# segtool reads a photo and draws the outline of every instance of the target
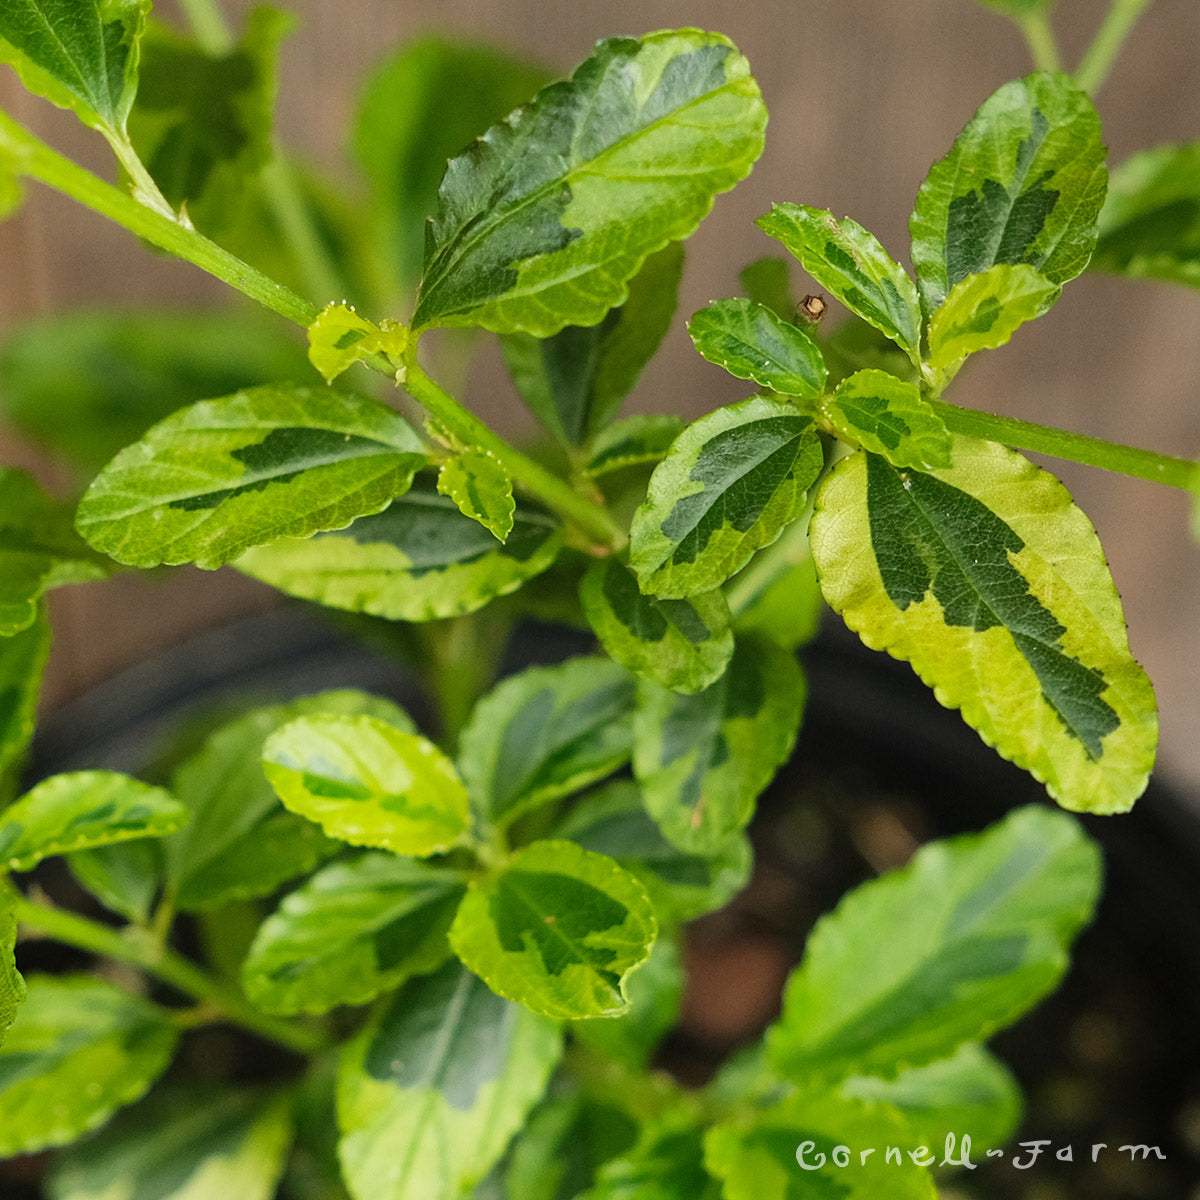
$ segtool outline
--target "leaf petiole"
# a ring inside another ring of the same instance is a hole
[[[1075,74],[1077,85],[1093,97],[1103,85],[1116,58],[1136,22],[1154,0],[1113,0],[1112,7],[1085,54]]]

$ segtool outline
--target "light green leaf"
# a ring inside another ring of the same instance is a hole
[[[445,936],[465,887],[456,875],[386,853],[369,853],[355,860],[327,865],[284,899],[279,909],[262,924],[241,970],[245,993],[263,1010],[279,1013],[324,1012],[341,1004],[363,1004],[411,976],[433,970],[451,955]]]
[[[767,1037],[771,1062],[783,1074],[798,1081],[868,1074],[886,1077],[948,1057],[965,1042],[981,1041],[1018,1018],[1057,985],[1069,964],[1068,945],[1091,914],[1100,889],[1101,861],[1098,849],[1072,818],[1049,807],[1030,806],[1016,810],[984,832],[927,844],[907,867],[858,887],[813,929],[802,961],[786,985],[783,1013]]]
[[[985,1148],[1004,1145],[1016,1132],[1023,1106],[1020,1085],[1005,1065],[981,1045],[965,1042],[952,1057],[903,1071],[892,1080],[862,1076],[849,1078],[840,1088],[843,1095],[863,1101],[891,1105],[914,1131],[913,1143],[942,1149],[952,1133],[960,1147],[968,1137],[975,1146]]]
[[[672,443],[685,427],[682,419],[672,414],[636,415],[614,423],[603,429],[591,443],[589,459],[584,469],[586,475],[596,478],[627,467],[647,463],[657,463],[664,457]]]
[[[438,186],[448,160],[479,134],[525,101],[550,78],[542,68],[515,58],[494,46],[428,35],[403,45],[383,59],[365,81],[353,120],[352,148],[370,183],[367,211],[359,213],[358,220],[368,219],[375,253],[389,277],[384,284],[399,293],[413,287],[421,274],[427,219],[436,208]]]
[[[1049,14],[1056,0],[980,0],[984,5],[1018,19],[1039,14]]]
[[[629,670],[679,693],[693,693],[709,686],[722,674],[734,650],[729,608],[719,588],[684,599],[662,600],[640,593],[635,576],[622,562],[612,557],[596,562],[581,582],[580,596],[589,624],[610,656]]]
[[[672,1112],[644,1124],[638,1143],[624,1154],[604,1165],[597,1174],[596,1186],[586,1194],[586,1200],[722,1200],[721,1184],[706,1171],[704,1162],[703,1129],[687,1114]]]
[[[622,667],[605,658],[581,657],[550,667],[531,668],[504,680],[477,703],[459,739],[458,764],[477,812],[490,821],[506,824],[524,811],[577,790],[612,773],[628,761],[631,751],[635,681]]]
[[[772,309],[747,299],[733,298],[715,301],[693,316],[689,324],[690,337],[701,355],[738,378],[750,380],[761,386],[786,395],[813,398],[823,393],[827,372],[821,351],[807,330],[777,315]]]
[[[784,321],[792,321],[797,313],[791,290],[790,273],[787,261],[780,257],[768,256],[757,260],[744,267],[739,274],[739,283],[749,299],[768,308]]]
[[[312,371],[300,346],[275,326],[240,308],[232,312],[188,312],[100,311],[67,313],[20,323],[7,332],[0,354],[0,405],[10,422],[33,440],[69,458],[91,478],[122,448],[141,437],[149,427],[185,405],[247,387],[283,380],[313,382]]]
[[[1099,238],[1090,267],[1138,278],[1152,278],[1200,288],[1200,140],[1179,145],[1164,145],[1133,155],[1113,170],[1108,195],[1099,220]]]
[[[73,530],[71,506],[50,499],[25,472],[0,467],[0,637],[8,637],[34,624],[39,612],[39,602],[44,592],[61,585],[104,579],[110,572],[110,565],[91,551]]]
[[[970,275],[959,281],[930,319],[928,364],[939,371],[949,369],[971,353],[1004,345],[1021,325],[1044,314],[1058,299],[1062,290],[1031,267],[1021,264],[998,263],[979,274]]]
[[[15,162],[7,158],[0,157],[0,222],[15,215],[20,209],[24,201],[25,193],[24,182],[18,174]]]
[[[468,449],[448,460],[440,469],[437,481],[438,492],[451,498],[462,514],[482,525],[501,543],[505,543],[513,528],[516,503],[513,494],[513,481],[504,465],[488,451]]]
[[[730,837],[712,855],[690,854],[668,841],[646,811],[639,786],[631,780],[616,780],[582,798],[553,832],[555,836],[572,840],[587,850],[611,857],[642,882],[661,921],[685,921],[721,907],[745,886],[749,878],[753,858],[749,841],[743,834]]]
[[[6,0],[0,8],[0,60],[12,64],[27,89],[74,113],[86,124],[110,135],[121,135],[137,88],[139,44],[151,0]]]
[[[410,490],[381,513],[357,519],[343,531],[304,539],[286,538],[248,551],[235,562],[239,570],[293,595],[336,608],[397,620],[422,621],[474,612],[494,598],[511,592],[552,565],[563,543],[560,523],[544,509],[522,499],[515,508],[513,529],[503,546],[478,523],[462,515],[452,500],[438,493],[433,479],[419,476]]]
[[[647,959],[658,930],[654,910],[641,884],[613,860],[565,841],[537,841],[517,852],[500,872],[472,884],[450,930],[451,945],[464,962],[496,992],[548,1016],[564,1019],[617,1015],[629,1009],[624,977]]]
[[[320,824],[327,834],[354,845],[372,846],[405,855],[423,856],[450,849],[469,828],[469,796],[450,761],[428,740],[371,716],[316,715],[298,718],[270,735],[263,746],[263,771],[286,808]]]
[[[793,655],[770,643],[741,640],[726,673],[706,690],[693,696],[680,696],[648,682],[640,686],[635,729],[634,772],[643,790],[646,808],[672,843],[689,853],[714,854],[747,825],[754,812],[756,799],[792,751],[800,723],[806,691],[803,674]]]
[[[490,1171],[541,1095],[561,1054],[562,1036],[557,1025],[499,997],[455,960],[431,975],[412,979],[343,1051],[338,1088],[338,1122],[342,1135],[339,1152],[346,1182],[355,1200],[459,1200]]]
[[[17,781],[34,730],[40,686],[50,647],[50,627],[43,613],[33,624],[14,635],[0,639],[0,809],[9,800],[19,785]]]
[[[865,449],[882,456],[897,467],[949,467],[951,462],[951,438],[944,422],[921,396],[919,388],[884,371],[868,369],[854,373],[840,383],[824,410],[831,424],[839,435]]]
[[[550,86],[507,121],[493,127],[447,168],[439,193],[413,325],[479,325],[492,330],[549,336],[567,325],[592,325],[626,298],[626,286],[649,254],[690,235],[710,209],[715,196],[741,181],[761,152],[766,113],[756,84],[735,47],[720,35],[685,30],[603,41],[570,80]]]
[[[140,1098],[169,1065],[179,1034],[157,1008],[98,979],[85,976],[34,976],[27,981],[27,996],[0,1052],[0,1156],[5,1157],[67,1143],[106,1121],[115,1110]]]
[[[210,236],[223,235],[234,225],[261,170],[272,158],[272,122],[277,87],[280,44],[296,25],[293,16],[280,10],[264,6],[249,11],[242,37],[226,51],[212,52],[161,24],[152,22],[141,42],[138,92],[129,119],[129,133],[134,147],[169,204],[184,211],[194,226]]]
[[[45,857],[138,838],[163,836],[181,828],[188,819],[188,810],[166,791],[115,772],[95,770],[56,774],[38,784],[0,814],[0,863],[8,870],[28,871]]]
[[[964,718],[999,753],[1031,772],[1062,805],[1075,810],[1108,813],[1127,810],[1145,787],[1158,735],[1152,686],[1129,653],[1121,605],[1093,528],[1060,483],[1016,453],[994,443],[955,437],[952,468],[925,473],[895,469],[877,456],[860,453],[841,461],[821,488],[811,526],[812,548],[825,598],[867,645],[909,662],[947,707],[961,708]]]
[[[784,532],[780,540],[739,575],[728,591],[736,635],[754,634],[774,642],[785,649],[792,650],[816,637],[825,607],[817,580],[808,540],[808,522],[801,518]]]
[[[0,878],[0,1047],[4,1044],[8,1032],[26,995],[25,981],[16,966],[15,951],[18,929],[15,908],[17,897],[15,890],[6,878]]]
[[[331,382],[356,362],[374,355],[384,355],[389,359],[394,369],[399,370],[409,341],[408,329],[396,321],[385,319],[377,325],[358,314],[352,306],[345,303],[329,303],[307,329],[309,360],[327,382]]]
[[[921,188],[910,221],[912,251],[924,312],[933,314],[959,282],[998,263],[1030,265],[1053,284],[1063,284],[1085,269],[1096,241],[1096,223],[1106,189],[1105,151],[1099,119],[1087,95],[1065,74],[1036,73],[1004,85],[986,101],[955,142],[949,154],[933,166]]]
[[[165,878],[163,845],[157,840],[148,838],[75,851],[67,856],[68,867],[78,883],[106,907],[132,921],[143,923],[148,921]]]
[[[774,205],[771,212],[755,221],[758,226],[795,256],[816,282],[849,309],[900,346],[914,363],[919,356],[921,316],[917,292],[906,271],[888,255],[875,236],[848,217],[838,220],[829,211],[788,203]]]
[[[232,560],[248,548],[285,536],[305,537],[317,531],[341,528],[358,516],[379,511],[407,488],[426,455],[422,442],[402,418],[380,403],[331,391],[280,384],[247,389],[233,395],[192,405],[154,426],[141,441],[123,450],[92,483],[79,506],[76,526],[92,546],[131,566],[189,563],[210,569]]]
[[[571,324],[549,338],[538,338],[526,333],[515,333],[502,338],[504,357],[522,398],[543,426],[569,447],[581,445],[608,427],[613,416],[665,336],[674,312],[683,262],[683,249],[675,243],[650,256],[629,284],[629,295],[621,307],[610,311],[599,324],[584,327]]]
[[[705,1165],[723,1183],[722,1200],[791,1200],[795,1197],[836,1197],[840,1200],[935,1200],[938,1194],[928,1168],[914,1164],[908,1153],[910,1132],[891,1110],[840,1099],[830,1093],[794,1096],[754,1116],[711,1127],[705,1138]],[[900,1148],[886,1158],[888,1146]],[[936,1162],[936,1151],[925,1161]]]
[[[800,515],[808,490],[822,467],[822,451],[812,419],[786,403],[762,397],[755,397],[704,416],[682,432],[651,478],[647,498],[634,515],[631,533],[630,563],[638,575],[642,590],[662,598],[681,598],[716,588],[748,562],[756,550],[775,541],[784,527]]]
[[[189,1200],[225,1196],[242,1200],[273,1200],[293,1133],[290,1096],[240,1086],[236,1089],[193,1088],[158,1091],[134,1108],[120,1114],[100,1132],[66,1151],[56,1164],[48,1181],[49,1200]]]

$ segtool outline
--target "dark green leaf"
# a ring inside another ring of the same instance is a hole
[[[765,232],[778,240],[795,256],[817,283],[853,312],[895,342],[915,363],[920,349],[920,309],[916,290],[906,271],[889,256],[873,234],[848,217],[838,220],[828,211],[787,203],[775,205],[770,213],[755,222]]]
[[[115,454],[173,411],[208,397],[230,394],[238,389],[283,380],[312,382],[312,371],[299,344],[272,325],[240,309],[236,313],[92,312],[63,314],[21,323],[8,332],[0,357],[0,405],[11,422],[30,438],[68,457],[92,477]]]
[[[391,278],[388,283],[397,292],[414,287],[419,277],[424,253],[426,222],[436,207],[438,186],[448,161],[487,127],[503,118],[549,80],[544,69],[514,58],[493,46],[425,35],[385,58],[367,78],[356,110],[351,145],[370,182],[369,210],[372,240]]]
[[[26,995],[26,987],[23,977],[17,969],[15,959],[15,947],[18,929],[15,911],[16,892],[6,878],[0,878],[0,1047],[4,1044],[8,1032]]]
[[[1017,810],[983,833],[928,844],[907,867],[856,888],[810,934],[802,962],[787,983],[782,1016],[767,1037],[775,1068],[797,1081],[816,1077],[835,1080],[862,1073],[889,1077],[906,1067],[921,1066],[953,1055],[963,1043],[982,1040],[1023,1014],[1056,985],[1067,968],[1069,944],[1090,916],[1100,888],[1100,853],[1074,819],[1051,808],[1031,806]]]
[[[439,472],[437,486],[439,493],[448,496],[464,515],[482,525],[501,543],[506,542],[513,527],[516,504],[513,494],[513,481],[504,465],[493,455],[486,451],[468,449],[445,462]]]
[[[632,710],[635,692],[634,679],[618,664],[602,658],[577,658],[553,667],[531,668],[503,681],[477,704],[459,741],[459,766],[477,811],[488,820],[504,824],[530,808],[568,794],[615,771],[629,760],[632,742]]]
[[[34,728],[39,691],[50,645],[50,628],[44,615],[19,633],[0,639],[0,810],[18,787],[18,778]]]
[[[101,579],[109,574],[110,566],[92,552],[73,530],[71,506],[51,500],[25,472],[0,467],[0,637],[8,637],[34,624],[39,612],[39,602],[44,592],[61,585]]]
[[[952,468],[925,473],[894,468],[877,456],[859,453],[841,461],[820,490],[811,526],[812,549],[825,598],[868,645],[910,662],[947,707],[961,707],[965,720],[1005,757],[1030,771],[1067,808],[1103,813],[1127,810],[1145,787],[1158,736],[1153,688],[1129,653],[1120,602],[1092,526],[1059,483],[1018,454],[995,443],[955,437]]]
[[[525,333],[512,333],[501,340],[506,362],[522,397],[544,426],[568,446],[579,446],[607,428],[619,406],[662,341],[674,313],[683,262],[683,249],[675,243],[648,257],[637,275],[630,281],[628,297],[621,307],[610,311],[599,324],[584,327],[571,325],[544,340]]]
[[[835,431],[847,440],[883,457],[897,467],[949,467],[951,462],[951,438],[943,420],[922,397],[916,385],[879,370],[863,370],[852,375],[840,383],[824,410]]]
[[[118,1193],[132,1200],[177,1200],[224,1195],[237,1200],[273,1200],[293,1133],[290,1096],[240,1086],[236,1089],[206,1087],[158,1091],[134,1108],[122,1113],[97,1134],[68,1150],[57,1162],[47,1183],[50,1200],[113,1200]]]
[[[592,441],[585,473],[594,478],[635,465],[658,462],[664,457],[672,443],[685,427],[682,418],[669,414],[632,416],[608,426]]]
[[[330,864],[285,898],[279,909],[262,924],[241,971],[246,994],[263,1010],[281,1013],[324,1012],[340,1004],[363,1004],[411,976],[435,969],[451,954],[445,937],[464,888],[456,876],[390,854],[370,853],[351,861]]]
[[[1112,172],[1107,199],[1100,215],[1098,244],[1090,265],[1097,269],[1135,277],[1153,278],[1200,288],[1200,141],[1177,145],[1163,145],[1130,157]]]
[[[496,992],[548,1016],[571,1019],[620,1014],[629,1007],[624,977],[647,959],[658,930],[654,910],[641,884],[613,860],[565,841],[537,841],[515,854],[501,871],[473,884],[461,906],[450,931],[451,945],[464,962]]]
[[[768,308],[785,321],[794,320],[796,313],[791,291],[790,274],[787,262],[779,257],[769,256],[756,260],[741,270],[738,281],[749,299]]]
[[[645,1124],[637,1144],[620,1157],[611,1161],[600,1169],[595,1187],[587,1195],[586,1200],[722,1200],[721,1184],[705,1170],[702,1128],[686,1115],[672,1113]]]
[[[30,976],[26,999],[0,1052],[0,1157],[66,1144],[106,1121],[115,1110],[140,1098],[169,1065],[179,1034],[157,1008],[91,976]]]
[[[596,563],[583,578],[580,593],[584,611],[598,639],[613,659],[631,671],[677,692],[690,693],[703,690],[721,676],[734,650],[728,606],[719,588],[684,599],[662,600],[641,594],[634,574],[619,560],[611,557]]]
[[[142,567],[193,561],[203,568],[215,568],[253,547],[283,536],[305,537],[317,531],[344,527],[357,516],[379,511],[406,488],[426,456],[423,444],[403,419],[381,403],[328,391],[281,384],[243,390],[231,396],[192,405],[154,426],[141,441],[123,450],[92,483],[78,508],[77,527],[92,546],[123,562]]]
[[[693,696],[681,696],[652,684],[641,684],[635,730],[634,771],[643,789],[647,809],[670,841],[689,853],[715,854],[750,821],[758,796],[793,749],[805,700],[805,680],[795,657],[769,642],[741,641],[725,674],[706,690]]]
[[[469,796],[450,761],[428,740],[375,717],[317,714],[298,718],[269,735],[263,746],[263,772],[287,808],[321,825],[326,834],[354,845],[369,846],[420,857],[447,850],[462,838],[469,826]]]
[[[772,309],[747,299],[735,298],[715,301],[692,317],[688,331],[700,355],[739,378],[753,381],[763,387],[786,395],[813,398],[823,393],[827,372],[821,351],[807,330],[777,315]]]
[[[568,325],[592,325],[625,299],[626,285],[649,254],[689,235],[708,212],[715,196],[743,179],[762,150],[765,108],[743,57],[720,35],[685,30],[603,41],[570,80],[550,86],[503,124],[495,125],[447,168],[430,234],[414,326],[462,324],[548,336]]]
[[[343,1051],[338,1090],[338,1121],[341,1132],[340,1157],[347,1186],[358,1200],[459,1200],[489,1172],[542,1094],[561,1053],[562,1035],[557,1025],[499,997],[455,960],[430,975],[412,979]]]
[[[137,88],[138,46],[151,0],[6,0],[0,7],[0,61],[11,63],[28,89],[58,105],[73,110],[85,124],[114,136],[122,133]]]
[[[630,561],[644,591],[663,598],[681,598],[716,588],[748,562],[756,550],[774,541],[785,526],[798,517],[822,463],[822,449],[812,419],[787,404],[763,397],[754,398],[706,415],[682,432],[651,478],[647,499],[636,513],[632,524]]]
[[[989,98],[959,136],[949,154],[933,166],[921,187],[910,222],[912,250],[924,312],[932,315],[959,281],[999,264],[1028,264],[1054,284],[1064,283],[1085,269],[1096,242],[1096,223],[1106,189],[1105,153],[1099,119],[1087,95],[1065,74],[1036,73],[1003,86]]]
[[[54,775],[38,784],[0,814],[0,862],[9,870],[26,871],[48,856],[145,837],[158,837],[175,832],[188,821],[188,810],[166,791],[115,772],[95,770]]]
[[[238,569],[288,593],[332,607],[398,620],[419,621],[461,615],[480,608],[497,596],[508,594],[552,565],[562,545],[560,522],[542,508],[523,500],[516,505],[513,529],[502,546],[487,529],[462,514],[450,498],[438,494],[433,478],[419,476],[411,489],[381,513],[356,520],[344,530],[307,539],[286,538],[248,551],[235,563]]]

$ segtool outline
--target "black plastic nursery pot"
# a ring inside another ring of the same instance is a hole
[[[1200,813],[1155,784],[1128,816],[1083,819],[1105,851],[1106,885],[1098,917],[1077,943],[1072,971],[1057,993],[992,1044],[1023,1083],[1029,1101],[1021,1130],[1003,1152],[947,1179],[944,1194],[998,1200],[1196,1200],[1200,1179]],[[680,1025],[661,1050],[660,1063],[687,1082],[704,1080],[732,1050],[755,1037],[778,1010],[779,990],[814,921],[856,883],[903,860],[927,839],[981,828],[1019,804],[1049,802],[1037,782],[994,755],[953,713],[941,708],[905,665],[868,652],[838,626],[803,651],[810,696],[798,749],[762,799],[752,830],[757,866],[750,886],[724,910],[701,919],[688,931],[689,984]],[[396,698],[420,721],[428,712],[408,670],[301,609],[286,608],[211,632],[120,674],[49,715],[34,745],[29,775],[96,766],[137,772],[184,722],[208,712],[347,685]],[[523,630],[508,654],[509,665],[554,661],[587,647],[574,631],[542,626]],[[0,1165],[0,1198],[35,1200],[46,1156]],[[22,951],[22,966],[37,969],[51,951],[39,945]],[[1045,1143],[1031,1167],[1021,1142]],[[256,1064],[270,1070],[272,1057],[259,1055]]]

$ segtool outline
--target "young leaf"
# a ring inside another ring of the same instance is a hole
[[[674,313],[683,262],[683,249],[674,243],[647,258],[638,274],[630,281],[628,298],[595,326],[568,326],[547,339],[524,333],[513,333],[501,339],[505,360],[523,399],[545,428],[567,446],[579,446],[606,428],[664,337]]]
[[[908,1155],[910,1131],[887,1107],[865,1105],[818,1092],[814,1094],[797,1094],[760,1113],[713,1127],[705,1136],[704,1159],[708,1170],[722,1181],[722,1200],[788,1200],[801,1196],[835,1196],[840,1200],[935,1200],[938,1194],[929,1170]],[[927,1160],[932,1165],[937,1155],[931,1152]],[[888,1155],[888,1147],[901,1147]]]
[[[612,557],[596,562],[581,582],[580,597],[589,623],[609,655],[626,668],[665,687],[681,693],[693,693],[709,686],[722,674],[734,650],[728,606],[719,588],[686,599],[662,600],[642,594],[630,569]]]
[[[504,465],[489,452],[469,449],[444,462],[437,479],[438,492],[452,499],[462,514],[477,522],[490,532],[499,542],[504,543],[513,529],[516,504],[513,494],[513,481]]]
[[[377,325],[358,314],[353,307],[345,303],[329,303],[307,329],[309,360],[327,382],[331,382],[356,362],[375,355],[385,355],[398,370],[409,341],[408,329],[400,323],[386,319]]]
[[[1096,269],[1139,278],[1153,278],[1200,288],[1200,141],[1177,145],[1164,145],[1139,153],[1124,161],[1111,174],[1108,195],[1099,220],[1099,238],[1090,266]]]
[[[857,372],[842,381],[825,407],[825,413],[838,434],[865,449],[882,456],[895,466],[924,468],[949,467],[951,462],[951,438],[944,422],[921,396],[919,388],[884,371],[870,369]]]
[[[31,626],[38,617],[40,597],[47,591],[61,585],[103,579],[110,573],[110,565],[89,550],[73,529],[70,506],[50,499],[25,472],[0,467],[0,637],[8,637]]]
[[[339,1153],[346,1182],[355,1200],[454,1200],[467,1195],[497,1161],[542,1094],[561,1053],[562,1034],[555,1024],[497,996],[455,960],[431,975],[413,978],[343,1051],[338,1088]]]
[[[771,212],[755,221],[759,228],[782,243],[794,255],[816,282],[852,311],[901,347],[915,364],[919,357],[921,316],[916,289],[906,271],[890,257],[872,233],[848,217],[839,220],[826,211],[790,203],[774,205]]]
[[[635,692],[635,681],[621,666],[604,658],[576,658],[552,667],[531,668],[505,680],[479,701],[460,737],[458,763],[476,811],[492,822],[506,823],[531,808],[570,793],[617,770],[628,761],[632,742],[632,709]]]
[[[123,450],[92,483],[79,506],[76,526],[93,547],[125,563],[141,567],[189,562],[210,570],[232,560],[247,549],[283,536],[307,537],[316,531],[342,528],[357,516],[379,511],[407,488],[426,455],[422,442],[404,420],[381,403],[328,391],[281,384],[253,388],[186,408],[154,426],[141,441]]]
[[[364,1004],[382,992],[393,989],[410,976],[432,971],[451,955],[445,936],[464,889],[457,876],[386,853],[369,853],[357,859],[326,866],[284,900],[279,909],[262,924],[241,970],[245,993],[262,1009],[276,1013],[323,1012],[342,1004]]]
[[[453,500],[440,494],[431,478],[418,476],[410,490],[379,514],[360,518],[343,530],[306,539],[285,538],[250,550],[236,561],[237,569],[295,596],[354,612],[364,612],[391,620],[422,621],[471,613],[495,598],[512,592],[553,564],[563,543],[561,525],[549,512],[523,499],[515,507],[512,530],[503,546],[480,524],[462,515]]]
[[[34,623],[15,635],[0,639],[0,809],[10,799],[17,786],[17,779],[33,733],[40,686],[50,646],[50,629],[44,613]]]
[[[284,883],[308,871],[341,847],[341,843],[325,837],[312,822],[283,809],[262,771],[263,744],[271,733],[297,717],[329,713],[351,716],[368,713],[402,729],[413,729],[406,715],[390,701],[348,690],[324,692],[287,703],[252,709],[214,731],[196,753],[180,764],[172,780],[172,790],[193,814],[188,826],[165,842],[167,875],[177,904],[185,910],[215,908],[231,901],[269,895]]]
[[[654,910],[641,884],[612,860],[565,841],[537,841],[516,853],[499,873],[474,883],[461,905],[450,931],[451,945],[460,958],[496,992],[548,1017],[575,1019],[621,1014],[629,1008],[624,977],[647,959],[658,930]]]
[[[756,550],[775,541],[784,527],[800,515],[808,490],[822,467],[822,451],[812,419],[786,403],[762,397],[755,397],[704,416],[681,434],[651,478],[647,498],[635,514],[631,531],[630,564],[638,574],[641,590],[664,599],[681,598],[716,588],[748,562]]]
[[[805,679],[793,655],[769,643],[748,639],[739,643],[726,673],[709,688],[693,696],[681,696],[650,683],[641,684],[635,725],[634,772],[642,787],[647,810],[673,844],[690,853],[715,854],[750,821],[758,796],[791,752],[799,727],[805,696]]]
[[[74,113],[86,124],[111,136],[121,135],[137,88],[138,47],[151,0],[6,0],[0,8],[0,60],[12,64],[27,89]]]
[[[859,453],[841,461],[821,488],[811,526],[812,548],[825,598],[867,645],[910,662],[944,705],[961,708],[967,723],[1003,755],[1031,772],[1067,808],[1104,814],[1127,810],[1145,787],[1158,733],[1152,686],[1129,653],[1120,603],[1095,533],[1061,484],[1016,453],[994,443],[955,437],[952,468],[925,473],[896,469],[875,455]]]
[[[133,921],[143,923],[148,921],[165,878],[163,845],[155,839],[146,838],[76,851],[67,856],[68,867],[78,883],[109,909]]]
[[[1096,222],[1106,190],[1105,152],[1099,119],[1087,95],[1065,74],[1036,73],[1004,85],[986,101],[955,142],[949,154],[933,166],[921,188],[910,221],[912,251],[924,312],[933,314],[959,282],[998,263],[1028,264],[1053,284],[1065,283],[1085,269],[1096,241]]]
[[[985,832],[928,844],[907,867],[858,887],[813,929],[803,959],[786,986],[783,1014],[768,1035],[768,1051],[775,1068],[793,1080],[836,1079],[862,1074],[892,1077],[904,1067],[918,1067],[953,1055],[962,1043],[980,1041],[1019,1017],[1056,986],[1069,964],[1068,946],[1091,914],[1100,887],[1101,859],[1097,848],[1072,817],[1046,807],[1030,806],[1017,810]]]
[[[752,864],[752,851],[745,835],[730,836],[712,855],[690,854],[668,841],[646,811],[639,786],[631,780],[617,780],[581,799],[553,832],[556,837],[569,839],[587,850],[613,858],[643,884],[661,921],[685,921],[721,907],[747,884]]]
[[[629,1151],[599,1168],[595,1187],[587,1193],[587,1200],[722,1200],[721,1184],[705,1170],[702,1128],[688,1114],[671,1112],[645,1123],[637,1142]]]
[[[684,430],[684,421],[673,414],[636,415],[617,422],[604,428],[591,443],[589,459],[584,469],[585,474],[594,478],[631,466],[658,462],[664,457],[674,440]]]
[[[93,977],[33,975],[27,982],[27,996],[0,1052],[0,1157],[66,1144],[106,1121],[115,1110],[140,1098],[169,1065],[179,1034],[159,1009]]]
[[[742,297],[715,301],[691,317],[689,332],[694,345],[704,358],[722,367],[735,377],[752,381],[763,387],[785,395],[814,398],[823,393],[827,372],[821,351],[807,330],[779,316],[768,307]]]
[[[1021,325],[1044,314],[1058,299],[1062,289],[1031,267],[1021,264],[998,263],[979,274],[970,275],[959,281],[930,319],[928,364],[936,370],[945,370],[976,351],[1003,346]]]
[[[158,1200],[188,1200],[192,1197],[226,1195],[237,1200],[273,1200],[293,1135],[292,1102],[287,1094],[239,1088],[194,1088],[157,1091],[136,1107],[121,1113],[101,1131],[63,1153],[47,1181],[53,1200],[114,1200],[118,1195]]]
[[[298,718],[271,734],[263,745],[263,772],[287,808],[320,824],[327,834],[351,844],[376,847],[406,855],[423,856],[449,849],[469,829],[468,794],[449,760],[430,741],[371,716],[318,715]]]
[[[743,57],[720,35],[685,30],[603,41],[570,80],[543,89],[533,102],[488,132],[447,168],[439,193],[413,325],[477,325],[500,332],[522,331],[545,337],[568,325],[592,325],[626,298],[626,286],[649,254],[690,235],[710,209],[715,196],[739,183],[762,151],[765,108]]]
[[[0,878],[0,1047],[2,1047],[26,993],[25,981],[15,965],[15,950],[18,929],[15,911],[16,892],[6,878]]]
[[[173,833],[187,822],[189,811],[166,791],[115,772],[95,770],[71,772],[52,776],[40,783],[0,813],[0,863],[9,870],[28,871],[44,858],[90,847]]]

